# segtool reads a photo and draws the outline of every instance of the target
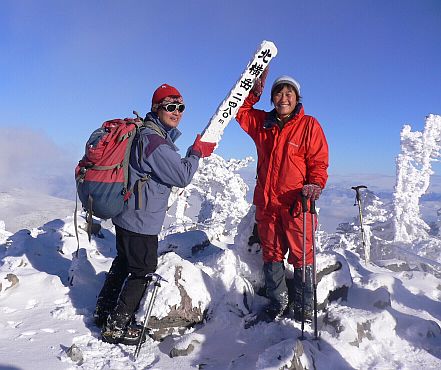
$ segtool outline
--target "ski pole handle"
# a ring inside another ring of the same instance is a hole
[[[145,276],[153,281],[154,280],[156,282],[164,281],[165,282],[169,282],[166,280],[160,275],[156,273],[149,273]]]
[[[358,185],[360,186],[354,186],[350,188],[353,189],[356,193],[356,200],[359,201],[360,199],[360,189],[367,189],[367,186],[363,185]]]
[[[354,186],[350,188],[353,189],[357,191],[360,189],[366,188],[368,187],[364,185],[360,185],[358,186]]]

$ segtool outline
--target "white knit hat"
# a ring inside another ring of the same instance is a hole
[[[283,75],[279,77],[274,81],[274,82],[271,89],[271,98],[274,90],[278,85],[283,84],[288,84],[292,86],[295,90],[298,97],[300,97],[300,84],[293,78],[287,75]]]

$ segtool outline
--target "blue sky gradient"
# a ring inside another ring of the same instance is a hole
[[[150,108],[151,94],[164,81],[175,86],[183,93],[187,109],[179,128],[184,133],[177,143],[183,153],[206,124],[234,84],[262,40],[272,40],[280,53],[271,63],[268,85],[280,74],[288,74],[300,81],[305,112],[314,116],[321,122],[330,146],[330,174],[371,173],[395,174],[395,158],[399,151],[399,134],[403,124],[411,124],[414,131],[423,129],[425,115],[441,113],[441,2],[437,0],[303,1],[160,1],[51,1],[3,0],[0,4],[0,69],[2,73],[0,88],[0,127],[29,128],[48,137],[71,153],[78,161],[89,133],[107,119],[130,116],[134,108],[144,115]],[[254,144],[234,120],[227,128],[216,153],[226,158],[241,158],[255,154]],[[257,108],[271,110],[267,87]]]

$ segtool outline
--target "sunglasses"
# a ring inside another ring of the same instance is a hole
[[[168,112],[173,112],[177,109],[181,114],[185,109],[185,105],[181,103],[169,103],[161,106],[162,108]]]

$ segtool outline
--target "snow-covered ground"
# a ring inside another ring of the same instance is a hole
[[[394,225],[394,180],[365,178],[333,179],[319,201],[321,225],[318,234],[318,267],[321,271],[332,257],[342,261],[346,274],[330,275],[318,284],[319,303],[334,286],[341,284],[348,286],[347,299],[330,302],[324,311],[319,311],[320,340],[314,340],[312,327],[306,326],[306,340],[300,341],[301,328],[299,323],[286,319],[245,329],[244,323],[250,313],[265,304],[265,298],[256,294],[261,280],[259,245],[248,246],[247,242],[253,226],[253,209],[250,205],[246,183],[238,174],[249,161],[226,161],[214,155],[205,161],[193,182],[176,200],[167,217],[166,226],[161,234],[159,273],[167,279],[158,290],[158,299],[151,315],[159,319],[166,317],[172,307],[178,305],[181,287],[204,316],[199,323],[180,332],[175,331],[160,341],[148,338],[136,360],[133,356],[135,347],[103,343],[91,318],[96,298],[115,253],[114,231],[110,222],[103,222],[101,233],[88,242],[82,213],[79,219],[80,251],[78,257],[73,257],[77,247],[73,217],[74,202],[15,189],[0,194],[0,341],[0,369],[245,369],[441,369],[441,245],[440,226],[441,194],[438,182],[432,182],[430,195],[419,200],[422,219],[431,224],[429,232],[410,243],[397,240]],[[363,213],[370,260],[366,265],[358,218],[358,208],[353,206],[355,194],[349,187],[362,184],[369,185],[362,197]],[[148,294],[137,316],[140,320],[145,314],[149,299]],[[73,275],[73,286],[68,282]]]

